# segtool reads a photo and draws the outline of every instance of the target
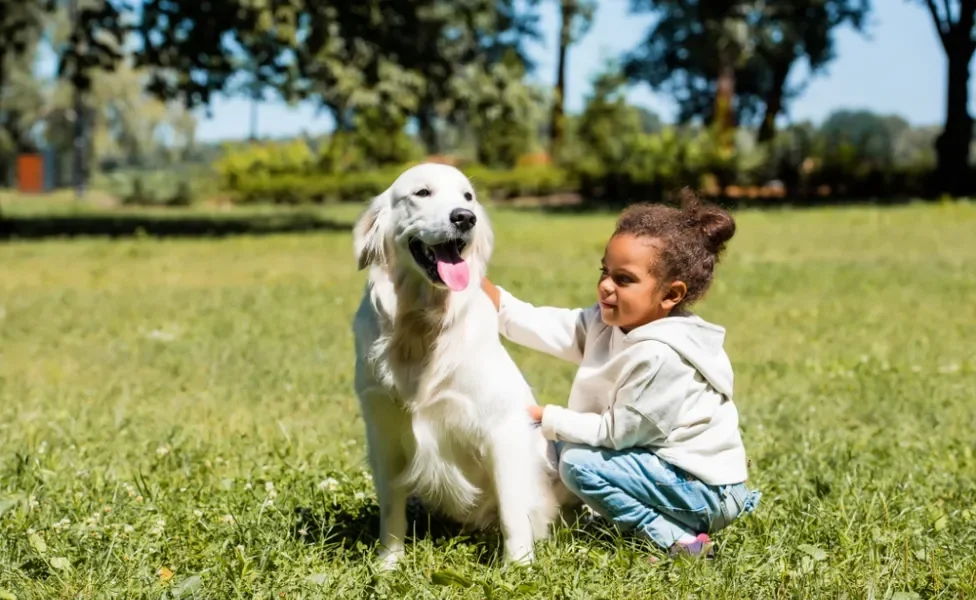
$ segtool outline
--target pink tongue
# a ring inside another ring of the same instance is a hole
[[[469,283],[469,267],[463,259],[457,263],[453,263],[437,260],[437,271],[440,277],[451,290],[456,292],[466,289]]]
[[[470,275],[468,266],[453,247],[445,245],[432,247],[435,255],[437,271],[441,279],[451,290],[456,292],[466,289],[469,283]]]

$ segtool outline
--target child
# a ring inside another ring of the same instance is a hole
[[[547,439],[556,441],[560,478],[569,489],[598,514],[626,529],[633,529],[673,554],[712,555],[709,535],[754,509],[761,494],[746,488],[747,463],[732,397],[733,372],[723,346],[725,330],[688,312],[688,308],[705,294],[712,280],[714,266],[736,227],[732,216],[718,207],[704,206],[689,196],[681,209],[658,205],[637,205],[623,212],[606,246],[597,287],[598,302],[592,307],[574,310],[531,306],[485,279],[482,286],[499,311],[499,330],[507,340],[579,364],[566,409],[553,405],[528,409]]]

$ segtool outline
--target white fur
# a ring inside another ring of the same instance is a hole
[[[493,248],[493,236],[488,217],[473,196],[474,190],[466,177],[454,167],[423,163],[404,172],[386,191],[374,198],[354,228],[354,245],[360,268],[369,268],[369,277],[354,322],[356,357],[355,387],[365,421],[370,461],[380,508],[380,556],[384,567],[392,568],[404,552],[407,495],[416,494],[425,504],[477,530],[500,520],[506,561],[531,562],[534,542],[545,537],[558,510],[558,478],[546,456],[547,443],[528,418],[525,406],[536,403],[529,386],[499,341],[496,310],[479,287]],[[456,207],[472,210],[478,218],[462,253],[472,273],[467,289],[457,293],[432,283],[412,257],[407,244],[412,236],[432,245],[458,235],[448,216]],[[415,195],[421,187],[431,191],[428,197]]]

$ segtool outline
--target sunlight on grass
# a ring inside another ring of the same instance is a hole
[[[960,203],[883,209],[741,212],[738,232],[700,314],[726,326],[753,485],[765,492],[758,512],[718,535],[719,559],[710,565],[646,561],[651,550],[631,539],[595,529],[559,530],[531,570],[500,570],[497,536],[432,533],[411,542],[401,571],[376,578],[370,561],[378,511],[364,456],[362,424],[352,389],[352,321],[365,277],[355,267],[349,228],[360,206],[315,209],[342,227],[303,233],[181,239],[138,237],[20,240],[0,244],[0,590],[22,598],[195,597],[428,598],[889,597],[896,592],[948,598],[974,597],[976,587],[976,458],[974,454],[976,363],[976,206]],[[529,302],[569,305],[591,304],[602,248],[614,215],[555,215],[492,209],[497,243],[490,276]],[[542,402],[564,403],[573,366],[509,345]],[[196,209],[158,218],[221,213]],[[259,216],[269,211],[257,208],[233,214]],[[5,206],[5,215],[35,213]]]

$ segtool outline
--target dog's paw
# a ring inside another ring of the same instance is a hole
[[[505,551],[505,567],[529,567],[534,561],[534,552],[532,548],[519,547]]]
[[[377,567],[380,572],[389,572],[395,570],[399,562],[403,555],[403,550],[399,551],[381,551],[378,555]]]

